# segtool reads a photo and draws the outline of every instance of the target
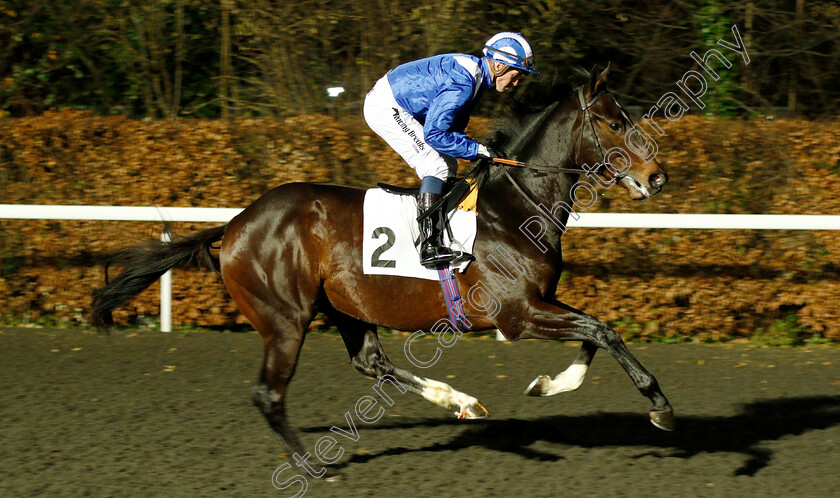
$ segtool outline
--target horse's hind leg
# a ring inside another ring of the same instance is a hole
[[[280,339],[272,339],[265,344],[265,353],[264,360],[257,383],[252,390],[254,404],[259,408],[272,428],[287,448],[290,454],[306,454],[296,435],[288,423],[285,408],[285,398],[288,385],[294,373],[300,348],[302,344],[302,333],[300,336]]]
[[[326,313],[337,326],[344,340],[354,368],[364,375],[378,379],[381,385],[383,380],[395,381],[402,392],[409,391],[419,395],[431,402],[448,409],[457,407],[455,414],[458,418],[475,419],[489,416],[489,411],[475,398],[465,393],[456,390],[448,384],[419,376],[393,365],[386,355],[376,332],[376,326],[334,311]]]
[[[304,457],[307,453],[289,423],[285,408],[285,402],[288,385],[294,375],[305,332],[315,313],[314,306],[290,300],[282,300],[265,289],[256,278],[245,278],[248,273],[230,271],[234,265],[229,265],[223,274],[228,291],[240,310],[263,338],[264,346],[264,358],[257,383],[252,390],[254,404],[258,407],[275,433],[285,446],[290,455],[297,454]],[[322,477],[325,470],[320,468],[320,474],[315,477]]]

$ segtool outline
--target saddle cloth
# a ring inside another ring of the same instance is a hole
[[[363,243],[362,253],[364,274],[389,275],[439,280],[439,275],[436,269],[427,269],[420,264],[419,247],[421,237],[417,221],[417,205],[415,196],[392,194],[378,188],[367,190],[364,202]],[[476,234],[476,212],[463,210],[460,206],[447,214],[455,242],[449,241],[448,235],[444,230],[444,243],[454,251],[472,252]],[[451,267],[451,270],[464,271],[470,262],[463,262]]]

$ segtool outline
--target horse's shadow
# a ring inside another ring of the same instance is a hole
[[[545,442],[587,448],[634,446],[651,449],[633,457],[638,458],[646,456],[688,458],[704,453],[730,452],[744,454],[749,458],[733,474],[752,476],[768,465],[773,457],[773,451],[760,446],[765,441],[775,440],[788,435],[799,435],[811,430],[824,429],[840,424],[840,396],[823,396],[778,399],[754,402],[743,406],[741,413],[733,416],[689,416],[679,418],[677,431],[669,433],[655,430],[638,430],[648,424],[646,415],[624,413],[577,416],[552,416],[529,420],[512,419],[483,421],[471,424],[449,441],[413,449],[398,447],[376,453],[356,454],[337,467],[344,467],[352,463],[362,463],[382,457],[417,452],[453,451],[478,446],[497,451],[516,454],[528,459],[539,461],[555,461],[564,459],[563,455],[528,448],[535,442]],[[394,430],[421,427],[463,426],[464,422],[451,419],[424,419],[411,422],[383,423],[358,428],[362,430]],[[327,432],[329,427],[309,427],[304,432]]]

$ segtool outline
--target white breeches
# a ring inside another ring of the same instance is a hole
[[[387,76],[380,79],[366,97],[364,105],[364,117],[370,128],[388,143],[415,171],[420,179],[429,175],[445,181],[449,176],[454,176],[457,170],[457,162],[455,158],[441,154],[426,143],[422,124],[399,105],[393,95]]]

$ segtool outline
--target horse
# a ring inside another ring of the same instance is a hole
[[[328,184],[288,183],[271,189],[228,223],[167,242],[148,241],[117,252],[112,260],[124,270],[94,294],[92,324],[106,328],[113,323],[112,311],[144,290],[170,268],[188,263],[205,264],[219,273],[235,305],[261,335],[264,346],[263,364],[252,392],[254,402],[290,454],[306,454],[285,413],[285,399],[309,324],[320,311],[338,328],[355,369],[363,375],[390,382],[447,409],[456,407],[459,418],[483,418],[490,413],[477,399],[442,382],[422,377],[391,363],[377,336],[377,326],[404,331],[430,331],[448,311],[437,281],[362,273],[363,189]],[[620,184],[632,199],[646,199],[660,192],[669,176],[631,134],[635,125],[607,89],[609,67],[585,72],[580,84],[530,85],[539,90],[520,97],[509,121],[492,135],[492,143],[523,167],[482,164],[472,265],[454,277],[462,294],[475,297],[464,302],[469,331],[499,330],[507,340],[533,339],[582,341],[576,360],[557,376],[539,375],[524,392],[532,396],[549,396],[579,388],[598,348],[607,351],[624,369],[640,392],[653,403],[648,416],[656,428],[675,430],[674,411],[654,378],[631,353],[618,333],[602,321],[555,299],[562,268],[561,239],[576,200],[574,193],[582,173],[607,185]],[[487,282],[505,282],[506,290],[489,297]],[[624,149],[622,169],[606,159],[617,149]],[[500,254],[508,256],[508,265],[501,264]],[[210,251],[221,240],[217,256]]]

